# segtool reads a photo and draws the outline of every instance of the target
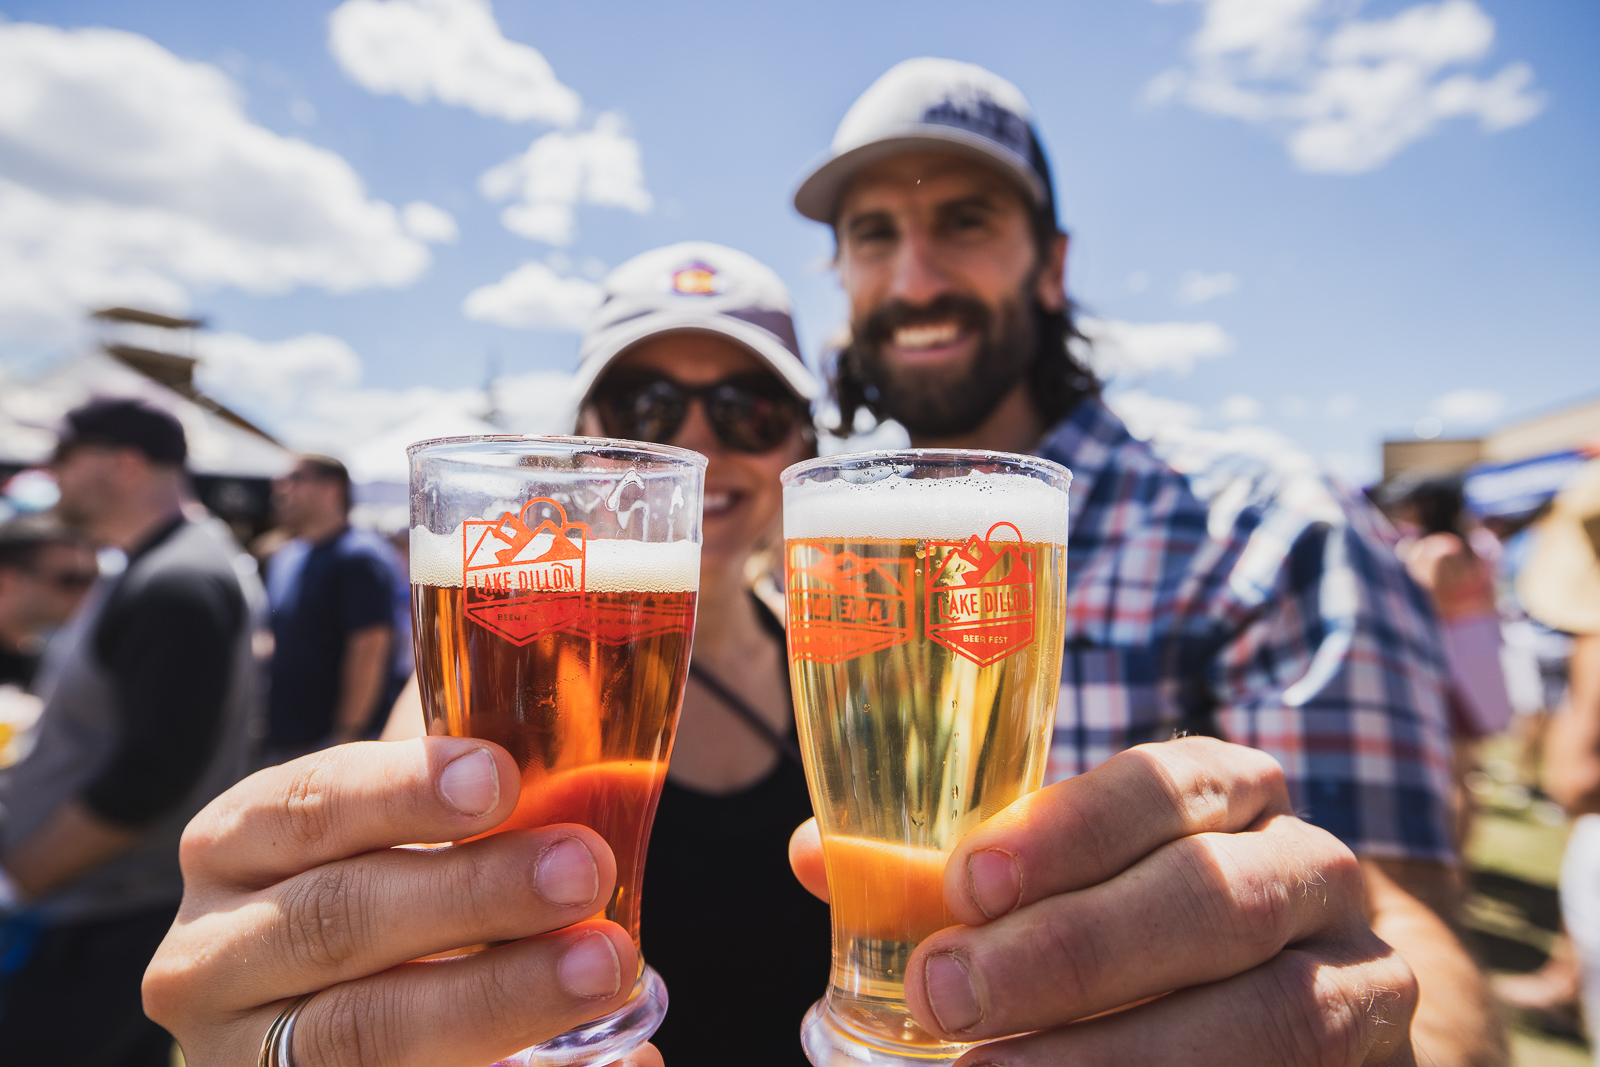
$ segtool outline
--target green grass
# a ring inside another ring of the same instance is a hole
[[[1558,937],[1559,917],[1556,890],[1568,828],[1551,804],[1532,798],[1521,787],[1481,776],[1475,780],[1478,809],[1465,857],[1473,875],[1473,887],[1465,906],[1463,920],[1474,946],[1491,971],[1507,972],[1528,971],[1541,965]],[[1593,1062],[1588,1045],[1576,1038],[1543,1032],[1517,1013],[1511,1013],[1513,1063],[1518,1067],[1589,1067]],[[1486,746],[1485,764],[1506,768],[1509,742],[1499,739]]]

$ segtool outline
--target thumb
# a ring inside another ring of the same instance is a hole
[[[823,901],[828,902],[830,898],[827,883],[818,824],[816,819],[812,818],[801,824],[792,835],[789,845],[789,859],[794,873],[804,888]]]

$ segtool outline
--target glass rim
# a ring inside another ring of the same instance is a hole
[[[657,460],[675,461],[690,464],[704,471],[710,461],[704,454],[675,446],[624,439],[570,435],[479,434],[433,438],[410,443],[406,449],[408,460],[423,452],[448,454],[454,448],[466,449],[472,445],[507,446],[545,444],[556,446],[571,446],[566,454],[576,454],[586,451],[630,454]]]
[[[1073,479],[1073,473],[1069,468],[1052,460],[1037,456],[993,450],[944,448],[912,448],[908,449],[885,449],[835,454],[800,461],[784,469],[779,476],[781,484],[787,489],[796,478],[821,469],[848,469],[854,466],[871,466],[881,464],[906,463],[1001,463],[1020,469],[1018,473],[1030,471],[1051,476],[1060,481],[1060,491],[1067,492]]]

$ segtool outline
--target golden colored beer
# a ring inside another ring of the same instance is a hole
[[[969,831],[1041,784],[1059,682],[1064,614],[1066,493],[1024,478],[1008,479],[1009,493],[963,491],[961,478],[904,483],[895,491],[840,483],[786,490],[786,552],[791,672],[813,804],[820,826],[833,915],[833,968],[825,1006],[835,1026],[863,1045],[906,1055],[955,1058],[965,1046],[947,1044],[921,1030],[904,1006],[905,967],[920,940],[955,921],[942,902],[946,856]]]

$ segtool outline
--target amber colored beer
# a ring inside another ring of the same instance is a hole
[[[466,609],[492,601],[497,594],[454,586],[412,585],[418,676],[429,733],[477,737],[495,742],[511,753],[522,773],[520,798],[513,815],[493,832],[569,822],[587,825],[603,836],[615,855],[618,881],[604,914],[639,938],[639,894],[650,828],[665,775],[689,662],[696,596],[694,591],[643,592],[625,591],[586,592],[577,598],[575,615],[559,629],[520,645],[479,623]]]
[[[787,543],[791,670],[813,804],[820,826],[833,918],[833,966],[826,1005],[839,1026],[867,1045],[907,1054],[954,1059],[964,1047],[949,1045],[923,1031],[906,1010],[903,981],[910,955],[922,938],[955,922],[943,904],[943,873],[949,853],[972,828],[1041,785],[1062,657],[1064,543],[962,539],[791,538]],[[1016,533],[1007,523],[997,539]]]

